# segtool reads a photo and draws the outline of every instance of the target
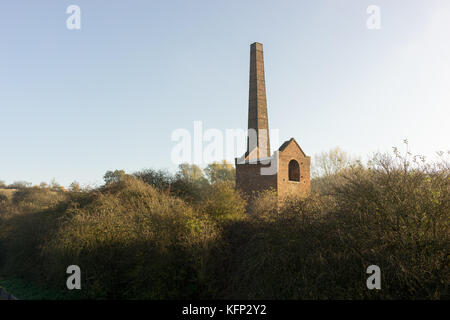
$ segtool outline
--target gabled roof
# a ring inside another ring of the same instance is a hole
[[[285,150],[289,144],[290,145],[293,142],[297,146],[304,156],[306,156],[306,155],[302,149],[299,145],[294,138],[291,138],[283,143],[278,150],[279,151],[281,152]]]

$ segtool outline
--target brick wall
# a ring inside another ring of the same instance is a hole
[[[276,190],[277,186],[277,175],[261,175],[261,168],[265,166],[265,165],[259,163],[257,164],[236,164],[236,187],[248,195],[251,196],[254,191],[261,191],[267,189],[272,188]]]
[[[255,192],[273,188],[277,193],[280,200],[287,196],[305,196],[310,193],[310,157],[305,155],[296,142],[292,139],[284,148],[278,152],[278,170],[277,174],[271,175],[261,175],[261,170],[265,165],[259,164],[248,164],[250,163],[240,164],[236,163],[236,185],[238,189],[250,196]],[[300,181],[289,181],[289,162],[292,160],[298,161],[300,171]]]
[[[304,155],[300,148],[292,141],[284,150],[279,152],[279,166],[277,180],[278,197],[282,198],[289,195],[297,195],[304,196],[310,193],[310,157]],[[289,181],[289,162],[294,159],[298,162],[300,169],[300,181]]]

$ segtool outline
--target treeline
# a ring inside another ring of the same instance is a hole
[[[450,272],[448,259],[450,204],[449,164],[445,159],[431,165],[421,158],[396,152],[392,155],[376,155],[365,166],[359,161],[335,161],[313,179],[313,191],[309,197],[301,199],[291,198],[279,203],[273,191],[262,192],[251,201],[234,189],[234,168],[226,163],[213,163],[204,170],[192,165],[181,165],[176,174],[150,169],[130,174],[119,170],[106,172],[104,186],[90,190],[72,188],[65,192],[56,192],[46,188],[19,188],[14,194],[0,198],[0,275],[25,279],[42,286],[66,292],[66,268],[70,265],[79,265],[82,273],[82,290],[69,293],[69,297],[97,299],[392,299],[449,299]],[[382,290],[368,290],[366,286],[366,267],[375,264],[381,268]],[[339,155],[330,152],[327,156],[331,159]]]
[[[24,181],[14,181],[14,182],[10,184],[6,184],[4,181],[0,180],[0,190],[14,190],[30,188],[41,189],[50,189],[54,191],[66,191],[66,189],[58,183],[57,183],[55,179],[53,179],[50,183],[42,182],[38,185],[34,185],[30,182]],[[79,185],[77,184],[79,183],[75,182],[70,186]],[[1,197],[1,192],[0,195]]]

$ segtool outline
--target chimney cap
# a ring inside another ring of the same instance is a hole
[[[254,48],[260,50],[264,49],[263,48],[263,44],[258,42],[255,42],[251,44],[251,48],[253,49]]]

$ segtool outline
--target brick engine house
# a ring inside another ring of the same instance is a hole
[[[236,174],[236,187],[250,196],[256,192],[268,189],[276,190],[279,200],[288,196],[306,196],[310,191],[310,157],[306,155],[294,138],[286,141],[271,155],[270,151],[268,119],[263,56],[263,46],[259,43],[253,43],[250,47],[250,69],[249,92],[248,126],[247,151],[241,158],[235,158]]]

